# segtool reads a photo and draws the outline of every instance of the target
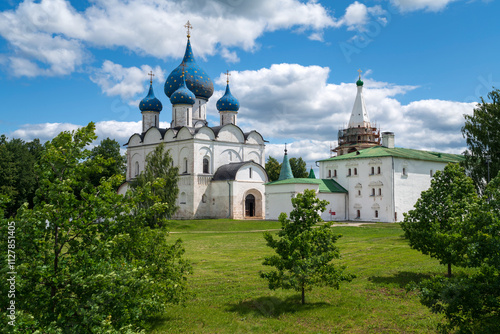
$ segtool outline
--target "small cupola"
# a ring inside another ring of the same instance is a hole
[[[152,79],[154,75],[152,71],[148,74],[150,77],[150,85],[148,94],[145,98],[141,100],[139,104],[139,108],[143,116],[143,132],[147,131],[150,127],[159,127],[159,114],[162,109],[162,103],[155,97],[152,84]]]
[[[216,107],[220,114],[221,121],[221,125],[232,124],[236,125],[236,116],[238,112],[240,106],[239,102],[231,93],[229,85],[229,79],[230,73],[226,70],[227,82],[225,93],[216,103]]]

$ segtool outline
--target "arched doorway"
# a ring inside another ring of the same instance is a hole
[[[255,217],[255,196],[251,194],[250,194],[246,196],[245,201],[245,217]]]

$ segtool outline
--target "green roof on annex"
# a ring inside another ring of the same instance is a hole
[[[347,190],[335,181],[331,179],[323,179],[301,178],[291,178],[283,180],[279,180],[268,183],[265,185],[270,185],[293,184],[319,184],[319,192],[324,193],[347,193]]]
[[[321,160],[319,162],[366,158],[389,157],[395,157],[407,159],[449,163],[459,163],[465,159],[462,155],[436,152],[402,148],[389,148],[381,146],[376,146],[365,149],[327,159]]]

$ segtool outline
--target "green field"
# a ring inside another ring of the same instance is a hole
[[[369,224],[359,227],[342,226],[333,228],[343,236],[338,243],[343,258],[338,262],[348,266],[348,271],[358,276],[352,282],[342,284],[340,290],[320,287],[306,293],[306,305],[300,305],[300,294],[291,290],[269,291],[265,280],[258,277],[258,271],[270,269],[262,265],[263,258],[273,252],[265,244],[261,230],[281,228],[279,222],[261,221],[200,220],[196,221],[173,221],[170,226],[171,233],[169,238],[182,238],[186,251],[185,257],[192,262],[194,273],[189,278],[192,295],[184,306],[171,306],[166,314],[155,321],[152,333],[422,333],[435,332],[436,325],[441,321],[441,317],[432,313],[418,302],[418,297],[413,293],[407,293],[405,287],[407,283],[435,275],[443,275],[446,268],[436,261],[409,248],[403,237],[399,224]]]

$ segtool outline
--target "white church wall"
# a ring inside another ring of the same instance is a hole
[[[325,221],[346,221],[346,204],[347,194],[343,193],[321,193],[321,192],[316,195],[319,199],[328,201],[330,203],[326,206],[326,210],[321,214],[321,218]]]
[[[443,170],[447,163],[396,158],[394,160],[395,165],[394,176],[394,186],[396,190],[395,197],[395,209],[397,221],[403,221],[403,213],[413,209],[416,202],[420,196],[422,191],[426,190],[430,187],[431,179],[431,173],[433,174],[438,170]]]
[[[219,131],[217,140],[221,142],[243,143],[244,143],[244,136],[240,129],[237,127],[233,125],[230,124],[225,126]]]
[[[144,136],[143,143],[143,145],[157,144],[158,143],[161,141],[161,134],[158,129],[153,127],[148,130]]]

